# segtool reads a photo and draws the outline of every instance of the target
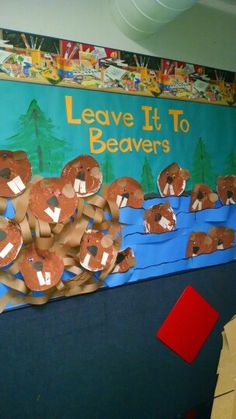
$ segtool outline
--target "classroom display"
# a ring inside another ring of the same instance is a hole
[[[206,68],[172,61],[153,57],[141,57],[136,54],[92,46],[61,40],[2,30],[0,38],[0,104],[1,108],[0,173],[0,311],[28,304],[43,304],[52,299],[85,293],[182,271],[229,262],[236,259],[235,231],[236,227],[236,156],[234,141],[236,114],[234,74],[217,70],[206,73]],[[165,74],[176,87],[166,90],[158,78]],[[204,94],[196,94],[196,86],[205,86]],[[217,100],[205,93],[210,90],[218,93]],[[207,78],[207,74],[221,75],[217,81]],[[157,75],[161,70],[153,69],[156,62],[165,73]],[[193,72],[197,78],[190,77]]]

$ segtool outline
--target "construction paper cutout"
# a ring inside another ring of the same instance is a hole
[[[87,230],[82,239],[80,248],[79,255],[80,264],[86,269],[94,272],[98,271],[103,270],[109,267],[114,258],[115,254],[115,250],[111,236],[103,234],[102,232],[94,230]]]
[[[186,181],[189,177],[189,171],[185,169],[182,169],[177,163],[173,163],[161,171],[157,179],[157,183],[159,190],[161,196],[178,196],[182,194],[184,192],[186,184]]]
[[[1,268],[11,263],[17,256],[21,248],[23,241],[20,229],[17,224],[3,217],[0,217],[0,266]]]
[[[216,250],[217,249],[217,245],[215,240],[208,234],[204,232],[198,232],[200,231],[196,232],[192,232],[189,238],[186,254],[187,257],[194,257],[204,253],[210,253]]]
[[[219,317],[219,313],[208,303],[204,297],[195,290],[192,286],[187,286],[180,297],[157,332],[155,337],[160,340],[184,360],[189,363],[192,363],[196,358],[216,323]]]
[[[216,244],[216,248],[219,250],[222,250],[233,246],[235,238],[235,233],[233,229],[231,228],[226,227],[222,226],[217,226],[219,227],[214,227],[210,228],[208,234],[212,237]]]
[[[175,229],[176,223],[176,218],[175,214],[168,201],[162,204],[156,205],[146,210],[144,214],[144,224],[146,233],[158,233],[169,232]]]
[[[125,249],[118,252],[116,260],[114,269],[113,269],[112,273],[122,273],[127,272],[130,268],[134,266],[135,262],[135,259],[133,250],[129,247]]]
[[[211,190],[211,188],[204,184],[196,184],[193,189],[191,193],[191,196],[190,211],[200,211],[209,208],[214,208],[215,204],[218,199],[218,195]]]
[[[39,219],[48,223],[55,223],[69,221],[70,217],[74,214],[77,206],[78,199],[72,185],[67,182],[69,181],[65,178],[44,178],[33,185],[30,192],[29,207],[35,217],[39,218]]]
[[[64,266],[62,258],[55,252],[50,251],[46,250],[40,250],[35,248],[34,245],[32,245],[22,250],[22,258],[19,265],[20,271],[28,288],[34,291],[44,291],[51,288],[56,285],[59,281],[62,275],[64,270]]]
[[[236,204],[236,175],[229,175],[225,176],[219,176],[217,179],[217,189],[219,196],[220,199],[223,205],[229,205]]]
[[[31,178],[31,165],[24,151],[16,151],[0,150],[0,197],[15,197],[21,194],[25,191],[27,185]]]
[[[80,155],[65,165],[62,171],[61,176],[66,178],[70,184],[71,182],[76,192],[78,197],[85,197],[90,196],[94,194],[99,190],[102,183],[102,174],[98,163],[92,156],[88,155]]]
[[[136,180],[130,177],[122,177],[117,179],[110,184],[107,191],[107,198],[112,201],[116,203],[119,208],[127,207],[138,208],[142,208],[143,203],[144,199],[144,195],[142,187]]]

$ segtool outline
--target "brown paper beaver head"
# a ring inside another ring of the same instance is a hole
[[[173,210],[170,206],[169,201],[156,205],[155,205],[145,211],[144,216],[144,224],[146,233],[160,233],[172,231],[176,225],[176,217]]]
[[[64,268],[64,264],[62,259],[57,253],[46,250],[39,250],[32,245],[22,250],[22,257],[19,265],[20,271],[28,288],[33,291],[43,291],[53,287],[58,283],[62,275]]]
[[[18,254],[21,248],[23,242],[21,232],[18,225],[4,217],[0,217],[0,268],[7,265],[14,261]]]
[[[119,208],[127,207],[126,206],[134,208],[141,208],[143,204],[144,198],[144,193],[142,188],[140,184],[134,179],[130,177],[121,177],[112,182],[109,186],[107,192],[107,199],[115,202]]]
[[[130,247],[129,247],[125,249],[119,252],[118,252],[115,264],[115,268],[113,269],[112,273],[122,273],[127,271],[132,267],[133,267],[135,263],[135,259],[133,251]]]
[[[188,257],[199,256],[197,255],[203,254],[210,253],[216,250],[216,246],[215,242],[211,236],[204,232],[192,232],[189,238],[186,255]]]
[[[26,154],[24,151],[15,151],[15,152],[4,150],[0,150],[0,197],[14,197],[23,193],[27,185],[31,178],[31,166]]]
[[[79,197],[84,197],[92,195],[96,193],[99,189],[101,185],[102,181],[102,174],[98,162],[92,157],[88,155],[81,155],[69,162],[63,168],[61,176],[67,178],[70,183],[72,183],[76,192]]]
[[[79,256],[79,260],[81,265],[86,269],[90,271],[98,271],[106,269],[109,267],[114,258],[115,253],[115,249],[113,243],[112,237],[108,235],[103,234],[102,232],[94,230],[88,230],[83,236],[80,247]]]
[[[157,181],[157,183],[160,193],[161,196],[178,196],[182,194],[184,192],[186,184],[186,181],[189,177],[189,171],[185,169],[183,169],[176,163],[172,163],[172,164],[165,168],[159,175]]]
[[[225,249],[233,246],[234,242],[234,229],[222,226],[218,226],[220,227],[213,227],[209,229],[208,234],[212,237],[216,244],[217,249]]]
[[[30,193],[29,203],[29,207],[34,216],[43,221],[50,223],[66,222],[74,213],[76,209],[78,199],[72,185],[68,183],[67,179],[59,178],[46,178],[39,181],[32,186]]]
[[[218,198],[218,195],[211,190],[207,185],[203,184],[196,184],[193,189],[191,194],[190,211],[197,211],[209,208],[214,208],[215,204]]]
[[[223,205],[225,205],[236,204],[236,176],[234,175],[229,175],[225,176],[219,176],[217,179],[217,189],[219,197]]]

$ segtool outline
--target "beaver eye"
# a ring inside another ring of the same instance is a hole
[[[87,171],[90,171],[90,168],[87,168]]]
[[[7,158],[9,155],[6,153],[2,153],[4,154],[1,154],[2,159],[3,158]]]
[[[31,257],[29,257],[28,260],[29,262],[33,262],[34,259]]]

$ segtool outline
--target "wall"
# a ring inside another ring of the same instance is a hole
[[[1,6],[0,27],[42,34],[106,46],[159,56],[176,59],[229,70],[236,71],[236,62],[234,41],[236,37],[236,14],[232,15],[198,4],[174,21],[165,26],[159,34],[138,43],[127,38],[115,25],[110,14],[109,1],[115,0],[72,0],[68,1],[60,0],[12,0],[4,3],[4,7]]]

